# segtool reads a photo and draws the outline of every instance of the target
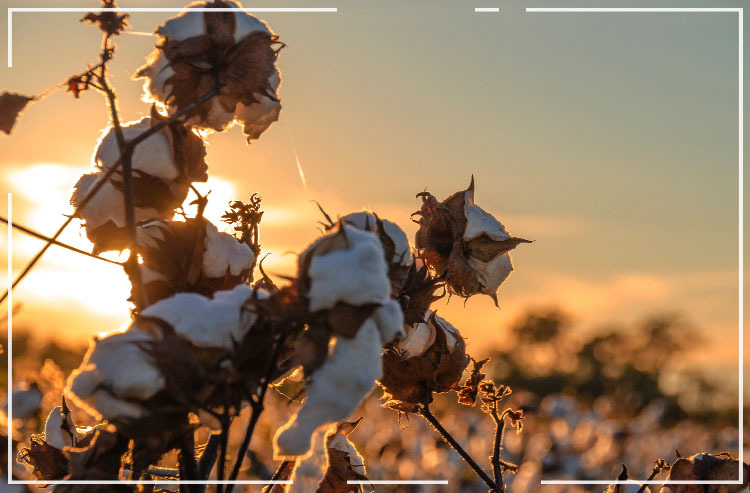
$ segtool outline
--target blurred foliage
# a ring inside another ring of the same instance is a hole
[[[727,399],[727,386],[710,378],[698,369],[687,368],[682,363],[706,342],[695,328],[676,315],[664,315],[651,318],[633,327],[608,326],[584,335],[567,316],[556,308],[527,313],[509,329],[512,340],[509,348],[492,352],[491,377],[517,391],[525,390],[541,398],[553,394],[568,394],[585,406],[591,407],[598,397],[611,397],[618,405],[612,412],[612,418],[625,418],[636,415],[651,403],[658,401],[666,407],[661,420],[663,425],[672,425],[687,417],[719,425],[736,424],[737,414],[733,399]]]

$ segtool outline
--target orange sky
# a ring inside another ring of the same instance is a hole
[[[338,14],[270,14],[262,16],[289,46],[281,52],[283,116],[257,143],[247,147],[238,129],[210,136],[208,153],[211,199],[207,217],[216,220],[228,200],[246,198],[257,190],[263,197],[262,247],[272,254],[264,264],[271,273],[290,274],[295,256],[315,234],[319,215],[311,199],[319,200],[332,216],[366,208],[400,224],[411,237],[416,229],[408,217],[420,205],[413,195],[426,187],[441,198],[467,185],[472,172],[477,180],[476,202],[495,214],[514,235],[536,240],[513,253],[516,270],[500,291],[500,311],[486,297],[438,303],[438,310],[468,337],[470,349],[503,342],[507,325],[529,307],[556,305],[571,313],[583,331],[612,320],[626,324],[656,312],[680,312],[711,338],[696,356],[702,365],[733,365],[737,357],[736,20],[730,17],[530,17],[516,5],[501,17],[478,17],[460,2],[432,2],[428,18],[419,4],[332,1]],[[49,235],[63,219],[72,185],[87,170],[96,141],[108,119],[102,98],[90,92],[78,100],[60,92],[29,108],[10,137],[0,136],[0,189],[14,193],[14,219]],[[68,342],[118,327],[128,319],[128,282],[118,268],[53,247],[14,295],[24,305],[15,322]],[[19,14],[14,17],[14,68],[0,68],[2,89],[37,94],[96,58],[99,36],[95,29],[77,23],[78,14]],[[112,69],[126,122],[147,114],[139,82],[128,79],[151,49],[153,37],[126,35],[117,40],[119,49]],[[36,240],[14,234],[14,270],[18,272],[41,244]],[[132,31],[150,32],[165,16],[158,14],[134,14]],[[62,239],[81,248],[90,248],[76,224]],[[293,145],[307,177],[307,189],[300,180]],[[144,1],[122,1],[122,7],[152,5]],[[65,6],[87,6],[93,2],[72,1]],[[163,1],[163,6],[182,6],[180,1]],[[30,1],[23,6],[45,6],[46,2]],[[7,242],[3,236],[0,248],[7,255]]]

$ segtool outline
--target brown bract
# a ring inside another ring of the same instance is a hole
[[[97,429],[92,442],[87,448],[66,448],[65,453],[70,465],[70,480],[109,480],[118,478],[121,465],[121,458],[128,448],[128,442],[119,435],[112,425]],[[89,491],[104,491],[101,486],[93,485],[66,485],[57,485],[55,491],[69,493]],[[125,485],[110,485],[106,491],[118,492],[133,491]]]
[[[410,357],[393,345],[383,352],[383,374],[378,383],[384,388],[385,407],[403,412],[415,412],[418,405],[432,402],[431,393],[442,393],[456,389],[470,358],[465,354],[465,341],[459,336],[452,351],[448,347],[444,330],[437,326],[434,312],[426,322],[435,328],[435,339],[432,345],[421,355]]]
[[[405,325],[412,325],[423,321],[431,305],[445,295],[445,283],[443,279],[434,277],[430,275],[429,268],[423,265],[418,267],[417,262],[413,262],[407,273],[406,279],[397,297],[402,309]],[[443,293],[437,294],[441,289]]]
[[[733,458],[727,453],[716,455],[704,453],[687,458],[678,458],[672,466],[667,480],[698,481],[705,481],[709,480],[718,481],[737,481],[739,472],[739,461]],[[744,481],[743,485],[719,484],[704,485],[690,484],[677,484],[665,485],[659,490],[663,493],[735,493],[745,489],[750,481],[750,466],[743,464],[744,471],[743,475]]]
[[[488,358],[478,361],[471,358],[473,365],[469,378],[466,381],[460,388],[458,392],[458,402],[466,405],[473,406],[475,405],[480,388],[479,387],[486,375],[481,370],[491,360]]]

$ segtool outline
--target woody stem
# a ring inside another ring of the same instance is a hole
[[[495,492],[499,491],[497,485],[465,450],[440,423],[436,417],[431,412],[428,404],[424,404],[418,411],[435,429],[445,440],[464,460],[490,488]]]

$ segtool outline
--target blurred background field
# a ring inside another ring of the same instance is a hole
[[[660,316],[630,327],[604,326],[590,337],[582,338],[574,323],[556,309],[528,312],[507,328],[512,342],[505,348],[472,353],[476,357],[492,356],[487,373],[497,382],[509,385],[515,390],[505,405],[525,410],[524,431],[519,434],[508,427],[503,458],[521,467],[508,481],[510,492],[558,491],[604,491],[600,486],[539,486],[540,479],[613,480],[625,463],[632,478],[646,478],[658,457],[673,463],[677,449],[684,457],[703,451],[738,453],[736,394],[729,385],[732,380],[679,365],[692,351],[699,351],[702,343],[697,331],[677,316]],[[378,387],[354,415],[365,417],[351,437],[365,460],[369,479],[449,479],[449,486],[378,486],[376,491],[479,492],[487,490],[461,459],[418,415],[401,415],[381,407],[381,392]],[[44,395],[40,417],[44,417],[59,401],[65,378],[78,365],[85,350],[83,345],[68,347],[39,339],[29,327],[13,330],[14,377],[17,382],[36,383]],[[488,470],[494,427],[490,419],[478,409],[456,403],[456,393],[437,395],[432,408],[447,429]],[[270,444],[275,431],[299,405],[281,390],[269,393],[264,413],[242,469],[245,478],[270,478],[279,463],[273,460]],[[27,441],[29,433],[40,431],[44,419],[16,422],[15,440]],[[234,426],[230,452],[238,446],[249,413],[244,413]],[[92,424],[89,417],[73,408],[76,424]],[[174,468],[176,457],[166,455],[162,464]],[[205,428],[197,433],[199,443],[207,438]],[[4,386],[8,375],[1,373]]]

